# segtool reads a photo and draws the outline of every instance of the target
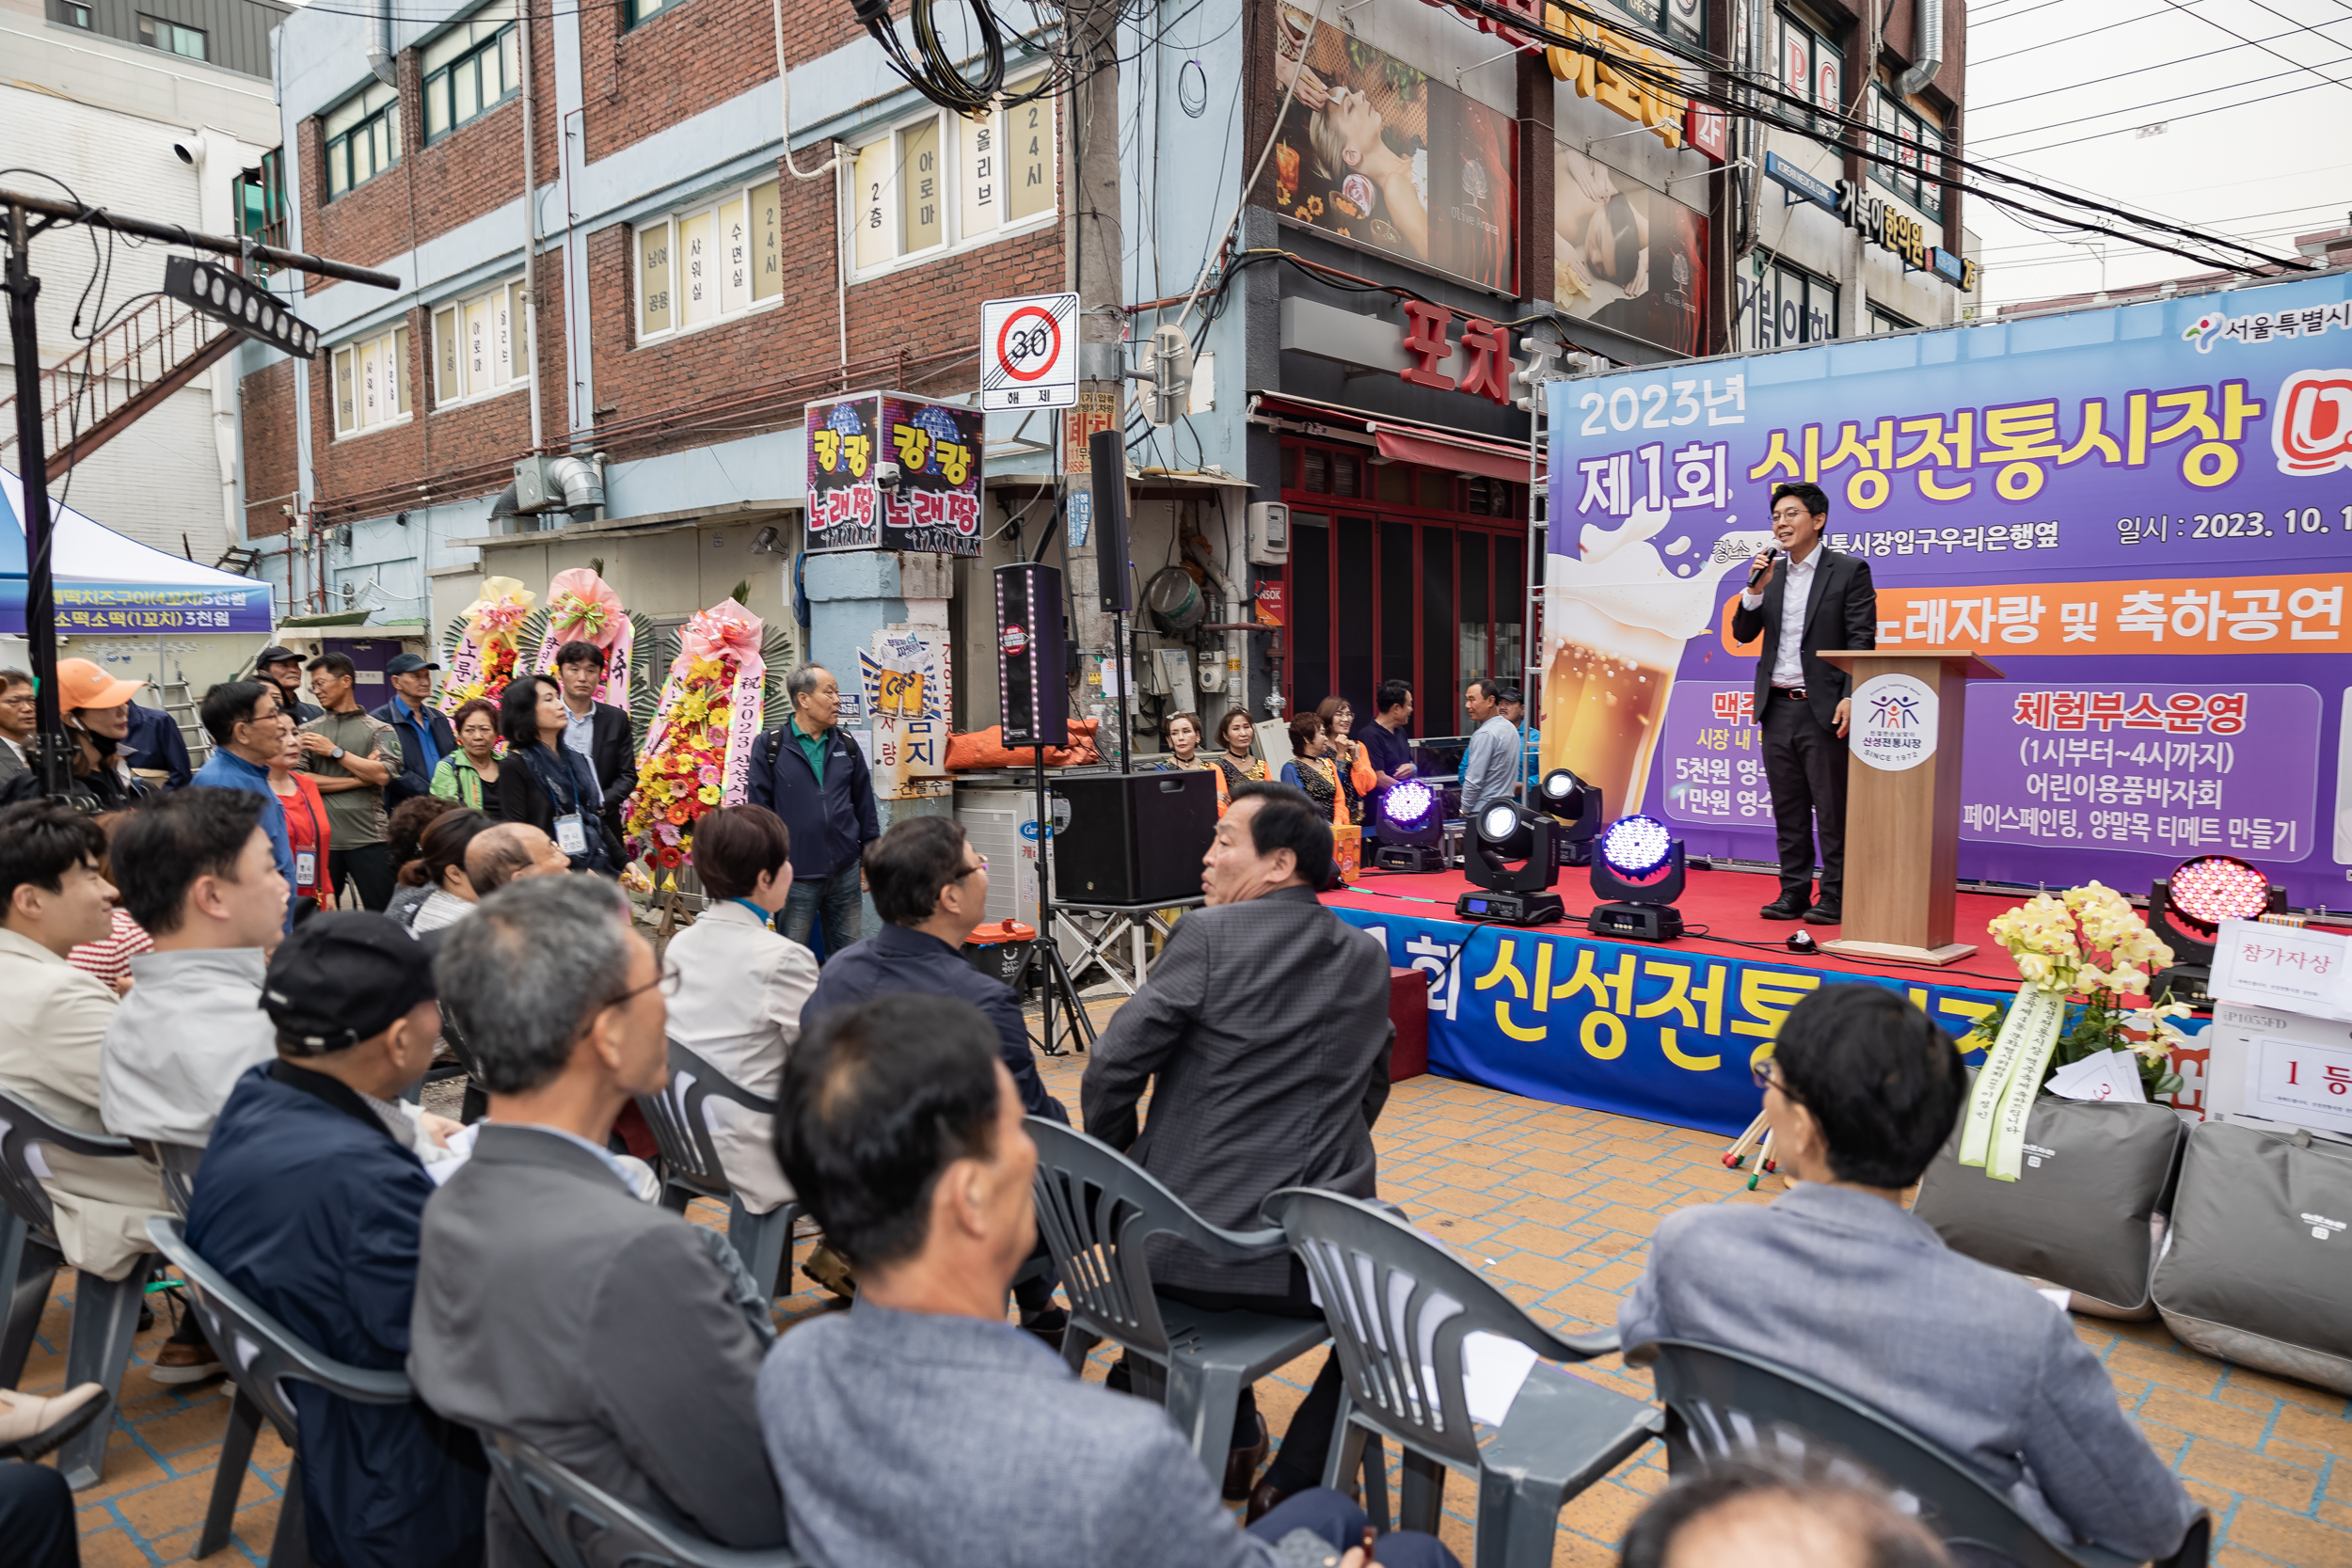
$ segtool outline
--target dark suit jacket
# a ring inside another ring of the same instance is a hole
[[[1874,648],[1877,624],[1875,594],[1868,564],[1864,559],[1819,546],[1800,649],[1809,707],[1824,728],[1834,730],[1836,705],[1850,694],[1851,683],[1848,673],[1817,657],[1818,650],[1867,650]],[[1763,644],[1756,677],[1756,712],[1760,724],[1769,696],[1780,643],[1787,561],[1785,554],[1776,562],[1756,610],[1737,606],[1732,624],[1733,639],[1744,642],[1762,633]]]
[[[926,932],[885,923],[880,931],[831,957],[803,1011],[804,1029],[830,1009],[862,1003],[885,993],[936,994],[965,1000],[980,1009],[999,1032],[1000,1057],[1014,1079],[1026,1113],[1068,1124],[1067,1111],[1047,1092],[1035,1064],[1027,1027],[1018,996],[1006,985],[976,969],[961,953]]]
[[[636,786],[636,764],[633,722],[624,708],[602,703],[594,705],[590,754],[605,795],[605,804],[599,813],[619,834],[622,806]]]
[[[188,1243],[264,1310],[330,1357],[371,1370],[401,1370],[407,1356],[421,1221],[435,1188],[421,1164],[355,1092],[325,1074],[278,1062],[253,1068],[241,1076],[212,1132],[187,1218]],[[306,1523],[319,1559],[352,1568],[453,1568],[481,1561],[488,1468],[474,1433],[449,1422],[421,1402],[383,1406],[349,1402],[310,1384],[294,1380],[284,1389],[300,1416]]]
[[[730,1283],[682,1216],[638,1199],[595,1152],[555,1133],[491,1123],[483,1127],[469,1163],[433,1196],[424,1213],[408,1370],[422,1399],[453,1420],[528,1440],[621,1499],[682,1522],[722,1544],[743,1549],[785,1544],[782,1505],[763,1451],[754,1390],[765,1346],[730,1297]],[[546,1563],[495,1487],[487,1518],[491,1567]]]
[[[1261,1204],[1277,1189],[1304,1184],[1367,1198],[1377,1196],[1371,1126],[1389,1092],[1389,963],[1382,943],[1324,909],[1311,890],[1287,887],[1254,900],[1185,911],[1138,994],[1120,1007],[1089,1056],[1081,1089],[1085,1130],[1135,1158],[1206,1220],[1232,1229],[1262,1229]],[[1154,1248],[1153,1275],[1162,1283],[1204,1290],[1280,1296],[1292,1279],[1287,1252],[1239,1266],[1217,1266],[1189,1250]],[[1150,1121],[1137,1132],[1137,1104],[1149,1084],[1152,1094]]]
[[[494,820],[531,824],[553,837],[560,803],[543,785],[520,752],[512,751],[500,764],[500,777],[485,794],[485,808],[494,790],[497,808],[487,813]],[[573,869],[618,873],[623,864],[621,837],[605,817],[589,811],[589,821],[597,825],[597,832],[590,835],[591,854],[573,857]],[[586,763],[566,746],[552,748],[554,762],[568,770],[576,799],[592,803],[596,794],[591,781],[585,778]],[[600,845],[601,858],[595,852]]]

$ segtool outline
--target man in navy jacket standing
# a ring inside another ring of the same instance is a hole
[[[185,1233],[190,1246],[270,1315],[326,1355],[367,1369],[402,1370],[407,1358],[422,1213],[436,1188],[424,1162],[450,1158],[437,1142],[455,1126],[402,1103],[401,1094],[424,1077],[441,1027],[432,968],[435,950],[380,913],[329,911],[306,921],[274,953],[261,999],[278,1032],[278,1059],[246,1071],[216,1120],[194,1190]],[[421,1404],[361,1405],[298,1381],[288,1386],[301,1425],[302,1498],[312,1558],[346,1568],[468,1568],[482,1561],[488,1473],[477,1436]]]
[[[861,748],[835,729],[840,702],[835,677],[821,666],[803,664],[791,672],[785,684],[793,711],[784,726],[763,734],[754,748],[748,789],[749,803],[774,811],[789,830],[794,880],[782,917],[782,934],[806,944],[821,911],[825,956],[835,955],[863,937],[861,856],[866,846],[881,835],[868,765]]]
[[[410,799],[430,794],[432,777],[440,760],[457,752],[457,745],[448,719],[432,705],[433,673],[440,667],[416,654],[403,652],[387,662],[386,673],[394,693],[390,700],[373,711],[372,716],[394,727],[400,734],[400,767],[386,785],[385,803],[388,813]]]

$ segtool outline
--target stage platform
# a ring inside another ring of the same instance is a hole
[[[2024,898],[1961,895],[1954,940],[1980,943],[1977,955],[1942,968],[1857,961],[1785,945],[1798,928],[1819,941],[1837,935],[1837,927],[1763,921],[1756,911],[1777,892],[1772,877],[1740,872],[1692,869],[1677,905],[1690,934],[1663,943],[1598,941],[1586,934],[1581,918],[1593,902],[1584,872],[1564,869],[1558,889],[1572,918],[1549,927],[1519,927],[1459,921],[1454,900],[1471,885],[1458,872],[1420,875],[1371,873],[1323,900],[1343,918],[1383,938],[1392,964],[1430,972],[1430,1062],[1436,1071],[1532,1098],[1735,1135],[1754,1117],[1760,1101],[1750,1071],[1790,1006],[1825,983],[1860,982],[1900,990],[1955,1037],[2014,994],[2020,979],[2008,954],[1983,933],[1987,920]]]

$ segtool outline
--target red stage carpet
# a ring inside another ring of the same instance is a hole
[[[1986,923],[1994,915],[2022,902],[2025,898],[1958,894],[1953,941],[1978,943],[1978,953],[1943,968],[1858,961],[1820,952],[1795,954],[1785,945],[1791,933],[1804,928],[1818,942],[1839,935],[1839,927],[1762,920],[1756,911],[1777,895],[1777,881],[1770,876],[1743,872],[1692,869],[1677,905],[1687,927],[1683,939],[1658,946],[1749,955],[1768,947],[1782,961],[1822,972],[1916,977],[1941,976],[1952,984],[2011,990],[2021,981],[2010,956],[1985,933]],[[1432,919],[1452,919],[1454,900],[1471,885],[1459,871],[1421,875],[1366,872],[1348,890],[1326,895],[1326,901],[1369,911],[1386,908]],[[1541,930],[1582,937],[1583,916],[1596,902],[1582,868],[1563,868],[1556,889],[1570,918]]]

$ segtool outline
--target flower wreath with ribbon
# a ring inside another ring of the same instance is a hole
[[[460,615],[463,631],[450,658],[437,706],[443,714],[451,714],[466,703],[477,699],[498,703],[518,666],[518,633],[536,604],[536,595],[516,579],[503,577],[485,578],[473,603]]]
[[[762,621],[731,598],[691,618],[687,624],[639,756],[637,789],[627,806],[625,827],[631,853],[670,870],[691,861],[692,823],[713,808],[745,802],[752,751],[764,726]]]
[[[573,568],[558,573],[549,583],[546,627],[532,669],[539,673],[554,673],[557,654],[567,643],[577,641],[590,642],[606,655],[607,667],[592,700],[627,709],[630,702],[634,641],[633,623],[616,592],[592,568]]]

